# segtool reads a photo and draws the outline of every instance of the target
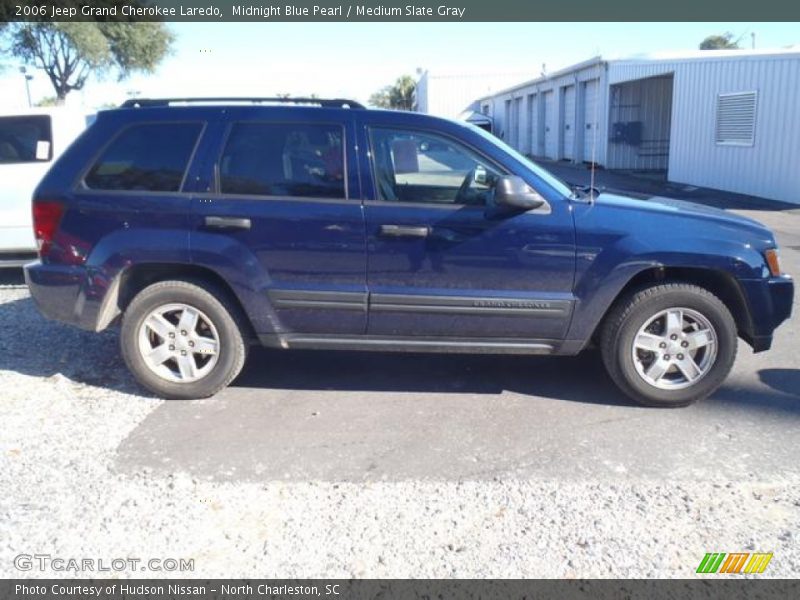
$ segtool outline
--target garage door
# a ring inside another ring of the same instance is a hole
[[[587,162],[598,161],[595,153],[599,151],[597,145],[601,142],[597,137],[599,133],[598,126],[599,116],[599,100],[598,96],[599,90],[598,80],[588,80],[584,86],[584,114],[583,118],[584,128],[583,161]]]
[[[558,159],[557,137],[557,114],[553,90],[544,92],[544,113],[543,117],[544,127],[544,149],[546,158]]]
[[[562,158],[571,160],[574,159],[575,149],[575,122],[576,94],[575,85],[563,87],[562,122],[563,139],[562,154]]]
[[[540,151],[538,147],[538,112],[538,97],[535,93],[527,96],[527,150],[529,154],[534,156],[539,155]]]
[[[512,146],[516,149],[520,151],[522,150],[521,145],[522,140],[521,137],[521,122],[522,104],[523,98],[519,97],[514,100],[513,121],[513,127]]]

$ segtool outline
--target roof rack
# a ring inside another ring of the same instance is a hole
[[[304,97],[194,97],[192,98],[162,98],[158,99],[144,98],[132,98],[121,104],[122,108],[160,107],[181,103],[196,103],[219,104],[238,103],[269,104],[298,104],[311,105],[323,107],[365,109],[361,103],[346,99],[325,99]]]

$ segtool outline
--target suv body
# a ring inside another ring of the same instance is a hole
[[[735,356],[737,334],[758,351],[769,349],[774,329],[791,314],[793,281],[779,270],[774,234],[755,221],[707,207],[676,201],[645,201],[604,194],[594,197],[577,193],[487,133],[468,125],[414,113],[362,109],[353,102],[314,101],[320,105],[276,104],[171,105],[169,101],[138,101],[103,113],[51,169],[34,194],[34,215],[42,256],[24,269],[31,293],[44,315],[96,332],[122,320],[121,351],[139,381],[164,397],[198,397],[216,392],[238,374],[250,340],[272,347],[574,355],[594,340],[600,343],[607,369],[626,394],[649,404],[682,405],[710,393],[724,380]]]
[[[0,115],[0,217],[0,267],[20,267],[36,255],[36,247],[31,220],[31,198],[36,187],[51,165],[87,125],[86,115],[63,108],[35,108]]]

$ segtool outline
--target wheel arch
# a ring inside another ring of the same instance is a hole
[[[667,282],[692,284],[707,290],[719,298],[731,313],[736,324],[738,335],[752,346],[753,325],[750,311],[745,295],[735,278],[730,274],[722,270],[701,267],[669,266],[658,266],[640,271],[630,279],[614,298],[595,327],[591,339],[595,340],[608,316],[616,305],[644,288]]]
[[[210,284],[223,295],[229,306],[238,313],[239,321],[248,329],[242,333],[248,340],[256,339],[255,329],[240,299],[226,280],[212,269],[197,265],[162,263],[139,263],[126,268],[113,281],[104,300],[97,324],[97,331],[104,329],[119,319],[135,296],[148,286],[161,281],[177,280]]]

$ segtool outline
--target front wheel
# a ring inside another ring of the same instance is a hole
[[[233,307],[226,306],[225,295],[201,282],[177,281],[163,281],[149,286],[136,295],[128,307],[123,317],[120,339],[121,351],[126,364],[139,383],[161,397],[169,399],[191,399],[211,396],[227,386],[240,372],[245,361],[247,348]]]
[[[618,387],[630,397],[644,405],[669,407],[684,406],[710,395],[722,384],[732,367],[737,351],[736,325],[727,307],[709,291],[694,285],[674,283],[655,286],[643,289],[614,307],[606,320],[601,335],[601,349],[604,363],[609,374]]]

